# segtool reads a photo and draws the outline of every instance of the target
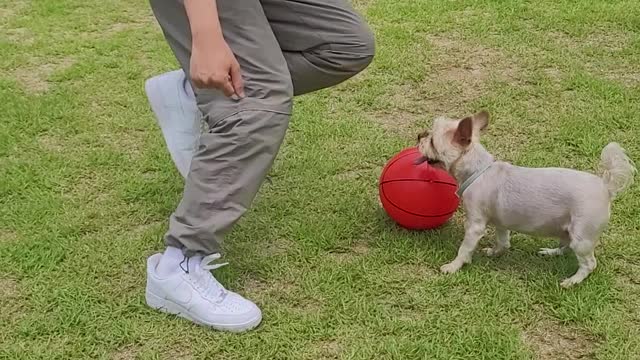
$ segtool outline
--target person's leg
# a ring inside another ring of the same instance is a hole
[[[239,62],[244,82],[245,98],[238,101],[225,97],[220,91],[195,89],[197,106],[211,130],[201,135],[186,179],[183,198],[171,218],[165,241],[168,247],[164,255],[157,254],[148,260],[147,302],[152,307],[184,316],[196,322],[224,330],[247,330],[258,324],[261,318],[260,311],[252,303],[223,288],[207,270],[211,254],[220,253],[223,236],[248,208],[275,158],[288,126],[293,90],[287,65],[258,0],[218,1],[218,12],[224,36]],[[151,0],[152,8],[169,44],[188,78],[191,42],[188,19],[181,1],[175,0]],[[192,300],[187,304],[181,304],[181,298]]]
[[[304,94],[341,83],[365,69],[371,62],[375,54],[375,45],[374,36],[361,15],[355,11],[348,0],[261,0],[264,11],[283,52],[291,74],[295,95]]]
[[[374,37],[364,20],[351,6],[347,1],[340,0],[322,1],[315,0],[311,1],[290,0],[284,1],[267,0],[262,2],[263,8],[286,59],[293,83],[295,96],[340,83],[358,73],[369,64],[375,53]],[[180,76],[165,74],[151,80],[157,80],[150,89],[155,92],[162,92],[173,101],[168,104],[164,101],[154,101],[153,97],[149,96],[152,108],[169,109],[164,112],[154,111],[162,129],[171,156],[181,174],[185,177],[194,151],[187,145],[196,143],[199,133],[194,132],[197,125],[193,123],[193,117],[198,111],[193,93],[183,71],[178,69]],[[191,100],[184,95],[192,94]],[[182,90],[183,84],[187,91]]]
[[[166,238],[168,245],[185,248],[192,252],[208,254],[220,251],[219,244],[224,235],[249,207],[275,156],[285,131],[291,104],[289,89],[282,89],[293,84],[295,93],[300,94],[337,84],[355,75],[369,64],[374,54],[373,36],[361,17],[344,0],[318,1],[289,0],[285,1],[266,0],[261,2],[264,11],[250,9],[261,5],[257,0],[250,0],[245,8],[241,7],[244,1],[230,3],[219,1],[218,6],[225,36],[240,63],[247,90],[247,98],[239,102],[231,101],[215,90],[196,90],[198,105],[208,123],[213,126],[210,132],[203,135],[185,189],[184,198],[171,220],[171,228]],[[188,30],[177,35],[167,30],[177,28],[174,13],[167,13],[171,24],[162,28],[188,77],[190,37]],[[252,140],[253,144],[270,152],[251,154],[229,141],[227,128],[235,128],[235,122],[252,126],[244,130],[256,137],[263,137],[262,141]],[[238,153],[240,157],[257,156],[245,164],[227,156],[226,150]],[[219,181],[229,177],[227,167],[237,168],[240,163],[243,171],[236,171],[235,177],[223,184]],[[249,12],[259,12],[262,19],[258,20],[249,16]],[[255,33],[255,40],[236,33]],[[241,120],[249,116],[260,117],[261,121]],[[224,207],[212,212],[211,205],[217,203]],[[282,119],[276,129],[271,117]],[[230,114],[229,125],[219,119]],[[211,168],[203,163],[207,161],[222,168]],[[263,61],[260,57],[273,57],[279,60]],[[182,25],[188,29],[188,20],[185,15]],[[168,1],[178,8],[183,6],[173,1]],[[283,68],[282,53],[288,68]],[[200,180],[209,175],[209,182]],[[268,64],[280,61],[279,66]],[[227,166],[221,159],[229,159]],[[253,161],[257,166],[248,166]]]
[[[350,37],[349,31],[357,32],[356,41],[338,41],[339,36],[334,36],[337,50],[324,48],[322,44],[312,40],[303,51],[291,46],[283,54],[278,41],[287,40],[283,30],[277,40],[269,26],[258,0],[241,0],[232,2],[218,2],[218,9],[225,38],[239,61],[245,84],[246,98],[237,102],[224,97],[220,92],[211,90],[196,90],[197,105],[211,129],[201,137],[186,180],[184,196],[178,208],[171,217],[169,230],[164,238],[168,248],[164,256],[154,255],[149,261],[148,302],[152,307],[161,308],[166,301],[157,302],[149,291],[163,291],[166,298],[171,299],[172,295],[157,285],[163,281],[157,278],[156,269],[167,259],[167,269],[188,274],[189,259],[199,259],[203,255],[219,253],[222,239],[250,205],[275,157],[286,130],[294,92],[300,94],[336,84],[354,75],[368,65],[373,55],[372,39],[367,31],[352,29],[343,34],[345,39]],[[180,1],[152,0],[154,11],[170,45],[188,76],[190,49],[190,38],[188,22]],[[340,25],[337,17],[336,31],[344,31],[347,27]],[[342,12],[353,15],[351,9],[345,6]],[[292,81],[289,69],[297,76]],[[306,29],[307,36],[312,36],[313,31]]]
[[[202,129],[201,115],[197,107],[195,96],[183,70],[179,69],[152,77],[145,82],[145,91],[153,112],[160,128],[170,155],[177,169],[183,178],[187,177],[198,139]]]

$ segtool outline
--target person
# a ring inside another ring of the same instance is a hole
[[[336,85],[364,70],[371,62],[375,53],[375,40],[370,28],[347,0],[150,0],[152,10],[181,68],[149,79],[145,82],[145,91],[175,165],[185,180],[183,197],[170,218],[165,238],[165,252],[151,255],[147,261],[146,303],[151,307],[218,330],[238,332],[249,330],[259,325],[262,319],[262,312],[253,302],[223,287],[209,271],[226,264],[215,263],[221,256],[223,238],[250,206],[275,159],[288,127],[293,97]],[[201,123],[206,124],[206,131],[201,131]]]

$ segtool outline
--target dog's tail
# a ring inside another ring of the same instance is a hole
[[[601,170],[601,176],[607,188],[611,198],[612,199],[631,185],[634,181],[634,176],[636,169],[631,159],[627,156],[625,151],[618,143],[612,142],[605,146],[601,154],[601,160],[600,164]]]

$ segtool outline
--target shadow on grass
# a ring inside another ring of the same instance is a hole
[[[573,253],[569,252],[562,256],[543,256],[538,254],[539,249],[543,247],[556,247],[559,242],[555,239],[538,237],[512,233],[511,238],[511,249],[499,256],[491,257],[485,255],[482,248],[491,247],[495,241],[495,235],[491,227],[479,244],[473,256],[473,263],[465,265],[461,271],[478,270],[503,273],[522,279],[536,279],[550,278],[555,281],[573,274],[577,269],[577,262]],[[439,228],[431,230],[407,230],[397,225],[380,209],[377,213],[378,227],[375,232],[379,237],[370,245],[385,249],[394,248],[404,250],[416,250],[422,252],[426,260],[435,261],[438,267],[454,259],[464,236],[463,215],[459,212],[448,222]]]

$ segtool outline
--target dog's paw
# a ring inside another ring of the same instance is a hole
[[[560,248],[541,248],[538,252],[539,255],[546,256],[557,256],[562,255],[564,254],[564,250]]]
[[[563,280],[560,284],[561,287],[566,289],[571,287],[579,283],[581,281],[577,281],[574,277],[570,277],[568,278]]]
[[[442,273],[449,274],[454,273],[460,269],[462,265],[455,261],[452,262],[444,265],[440,267],[440,269]]]
[[[500,255],[504,250],[504,249],[489,248],[486,248],[482,249],[486,256],[492,257]]]

